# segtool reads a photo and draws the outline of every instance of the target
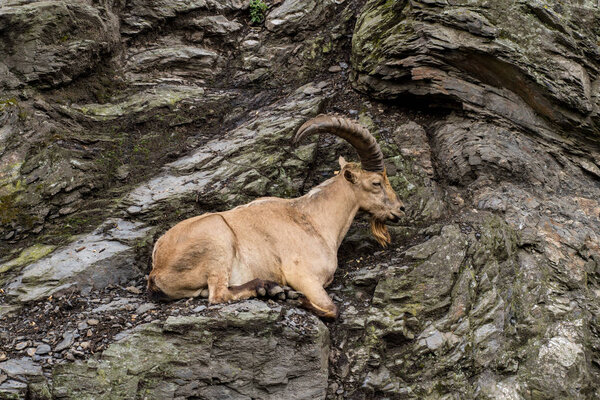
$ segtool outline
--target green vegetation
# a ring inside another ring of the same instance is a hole
[[[6,98],[4,99],[0,99],[0,112],[4,112],[6,109],[11,108],[13,107],[18,109],[18,117],[20,121],[24,121],[27,117],[27,112],[21,107],[16,98]]]
[[[55,246],[49,245],[40,244],[36,244],[32,246],[23,250],[19,255],[19,256],[4,264],[0,265],[0,273],[3,273],[15,267],[23,266],[34,262],[38,260],[52,252],[55,248]]]
[[[259,24],[264,21],[266,12],[268,7],[266,3],[262,0],[251,0],[249,5],[251,22],[254,24]]]
[[[0,112],[4,111],[6,108],[11,107],[18,107],[18,103],[16,99],[14,98],[10,98],[6,99],[0,99]]]

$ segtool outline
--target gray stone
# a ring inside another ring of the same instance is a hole
[[[179,14],[186,14],[195,11],[202,10],[206,11],[233,12],[243,10],[248,8],[248,3],[241,0],[228,0],[222,1],[212,0],[168,1],[164,1],[148,3],[141,0],[136,0],[128,3],[122,12],[122,21],[121,32],[126,35],[134,35],[146,30],[154,28],[158,24]]]
[[[426,345],[430,350],[436,350],[442,346],[444,342],[442,334],[439,331],[435,331],[433,334],[425,339]]]
[[[140,390],[146,395],[172,398],[181,391],[194,390],[195,396],[232,395],[247,398],[325,398],[327,379],[328,329],[315,316],[309,316],[304,326],[295,328],[287,325],[280,307],[271,308],[261,301],[254,300],[224,306],[213,316],[169,317],[164,324],[156,323],[141,325],[105,350],[98,360],[58,366],[53,375],[53,392],[71,398],[81,398],[95,394],[111,392],[111,396],[133,398]],[[85,378],[86,384],[80,385],[72,379],[72,373]],[[295,337],[302,332],[303,344],[299,345]],[[160,372],[160,380],[153,379],[158,368]]]
[[[10,32],[11,40],[4,42],[0,75],[4,69],[7,79],[6,83],[9,88],[17,86],[17,78],[25,83],[35,83],[47,86],[53,86],[67,83],[88,70],[97,62],[100,54],[110,52],[118,44],[118,18],[113,13],[111,8],[100,5],[96,7],[83,3],[68,4],[61,1],[49,1],[45,2],[13,2],[2,7],[0,11],[0,27],[12,27]]]
[[[266,28],[272,31],[295,32],[308,29],[325,21],[327,6],[332,5],[327,1],[323,2],[310,0],[309,1],[297,0],[284,0],[282,4],[271,10],[267,16],[265,23]]]
[[[23,381],[27,381],[27,378],[33,377],[42,376],[42,367],[27,358],[22,358],[20,359],[10,359],[6,361],[0,363],[0,370],[9,377],[15,379]]]
[[[92,286],[96,288],[102,288],[110,284],[124,283],[140,275],[139,271],[133,266],[132,257],[134,253],[133,248],[123,243],[129,240],[143,238],[149,228],[145,227],[140,223],[133,223],[121,220],[109,220],[100,228],[47,257],[27,266],[19,277],[8,286],[7,294],[22,302],[29,301],[46,297],[61,290],[79,288],[86,286]]]
[[[128,69],[136,73],[147,71],[158,68],[171,68],[174,73],[187,75],[192,74],[199,77],[209,77],[214,75],[218,70],[222,60],[218,53],[211,50],[187,45],[174,44],[166,47],[151,48],[135,54],[130,57],[127,63]]]
[[[192,309],[192,311],[197,313],[203,311],[208,308],[204,305],[200,305],[202,306],[198,306]]]
[[[0,396],[10,399],[11,398],[25,398],[27,391],[28,385],[22,382],[14,380],[8,380],[0,384]]]
[[[231,21],[221,15],[217,16],[210,16],[194,19],[191,23],[193,26],[202,30],[207,33],[217,35],[229,35],[236,32],[241,31],[242,25],[235,21]]]
[[[156,305],[152,303],[144,303],[137,307],[135,313],[138,315],[140,315],[145,313],[156,308]]]
[[[83,321],[78,323],[77,328],[80,331],[86,331],[84,330],[88,329],[88,325],[86,321]]]
[[[60,352],[68,348],[74,343],[75,333],[74,331],[68,331],[63,334],[63,340],[56,345],[54,349],[55,352]]]
[[[133,298],[121,298],[111,302],[107,304],[102,305],[92,309],[92,313],[97,314],[114,311],[123,310],[132,310],[136,309],[139,305],[140,300]]]
[[[249,189],[244,189],[249,182],[255,183],[261,171],[272,168],[273,162],[282,164],[290,160],[285,148],[278,144],[291,137],[294,130],[305,117],[291,117],[288,110],[293,109],[297,115],[314,115],[324,99],[319,96],[307,98],[301,93],[295,93],[280,105],[262,115],[260,119],[253,119],[232,131],[225,138],[208,142],[198,149],[191,155],[183,158],[167,166],[164,173],[137,187],[125,197],[124,204],[128,209],[133,206],[141,213],[148,213],[166,203],[199,193],[203,193],[202,199],[208,202],[219,200],[239,205],[244,200],[253,198],[242,195]],[[286,176],[284,180],[275,182],[267,186],[273,195],[293,190],[291,178]],[[297,157],[306,157],[302,152],[312,154],[314,148],[306,147],[297,149]],[[267,164],[264,151],[269,151]],[[221,185],[225,180],[231,182],[226,186]]]
[[[66,112],[71,112],[74,110],[95,121],[102,121],[113,120],[123,116],[140,114],[152,112],[161,107],[172,106],[182,101],[192,101],[196,99],[204,97],[205,91],[203,88],[183,86],[162,85],[154,88],[141,91],[107,104],[98,104],[94,103],[81,105],[73,104],[68,108],[62,108]],[[129,174],[127,165],[121,165],[117,171],[121,179],[125,179]]]
[[[52,350],[50,346],[47,344],[42,344],[38,346],[35,351],[35,354],[39,355],[43,355],[48,354]]]

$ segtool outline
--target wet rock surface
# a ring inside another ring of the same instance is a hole
[[[251,25],[247,1],[36,2],[12,0],[0,5],[0,336],[0,398],[90,398],[505,399],[598,399],[600,375],[600,170],[599,125],[600,15],[595,2],[383,1],[271,1],[263,25]],[[407,214],[399,226],[390,227],[393,245],[381,250],[370,236],[365,219],[359,216],[340,249],[338,271],[328,291],[341,310],[338,321],[324,323],[297,307],[300,294],[284,286],[257,300],[214,306],[202,298],[164,304],[145,297],[145,282],[153,241],[174,223],[202,212],[224,210],[263,196],[297,197],[336,172],[338,155],[355,160],[351,147],[330,137],[319,137],[294,149],[289,141],[300,124],[321,112],[335,112],[357,119],[376,135],[384,153],[389,180],[406,204]]]

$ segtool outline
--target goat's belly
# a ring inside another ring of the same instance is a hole
[[[273,281],[283,284],[281,274],[273,271],[279,271],[278,267],[269,268],[263,265],[261,266],[254,266],[250,267],[246,265],[239,265],[233,267],[230,274],[229,282],[229,286],[235,286],[242,285],[256,278]]]
[[[233,268],[230,275],[229,282],[229,286],[236,286],[241,285],[253,279],[254,278],[249,278],[248,274],[241,271],[240,272],[240,268]]]

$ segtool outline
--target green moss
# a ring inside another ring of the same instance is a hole
[[[23,398],[19,395],[19,394],[0,391],[0,398],[8,400],[12,400],[13,399],[18,400]]]
[[[39,244],[37,244],[23,250],[18,257],[4,264],[0,265],[0,273],[5,272],[15,267],[20,267],[34,262],[42,258],[52,252],[55,248],[55,246]]]
[[[13,108],[17,108],[18,112],[17,116],[20,121],[25,121],[28,115],[24,108],[20,105],[16,98],[7,98],[5,99],[0,99],[0,112],[4,112],[6,109]]]
[[[19,107],[18,100],[17,102],[16,98],[8,98],[4,99],[0,99],[0,112],[2,112],[6,109],[12,107]]]
[[[0,224],[6,226],[10,225],[13,223],[23,224],[30,227],[34,223],[35,218],[31,216],[28,210],[21,205],[21,198],[18,192],[16,191],[6,195],[0,196]]]

